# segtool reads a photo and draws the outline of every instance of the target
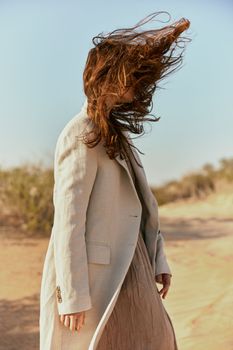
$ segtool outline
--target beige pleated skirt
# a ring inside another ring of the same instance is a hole
[[[155,280],[152,267],[150,263],[147,251],[142,235],[140,230],[137,244],[133,258],[122,285],[117,301],[111,314],[106,324],[96,350],[178,350],[174,329],[170,318],[161,300]]]

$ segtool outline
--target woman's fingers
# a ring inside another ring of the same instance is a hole
[[[83,325],[83,315],[80,315],[77,321],[77,327],[79,331]]]
[[[61,323],[64,323],[65,317],[65,315],[60,315],[60,319]]]
[[[70,316],[70,327],[69,327],[71,331],[75,331],[76,329],[76,318],[74,316]]]
[[[171,275],[169,274],[162,274],[162,279],[163,287],[159,292],[159,293],[162,297],[164,300],[168,292],[171,282]]]
[[[68,315],[65,315],[64,325],[67,327],[69,327],[70,323],[70,320]]]
[[[80,329],[81,329],[81,327],[85,324],[84,320],[85,322],[85,312],[82,312],[78,314],[78,317],[76,321],[77,321],[77,328]]]
[[[164,300],[168,292],[169,286],[164,286],[159,292],[159,293],[162,297]]]
[[[63,323],[65,327],[69,328],[72,331],[77,331],[79,332],[81,328],[85,323],[85,312],[79,312],[77,313],[64,315],[60,315],[60,319],[61,323]]]
[[[82,312],[81,317],[80,315],[82,325],[86,324],[85,323],[85,312]]]

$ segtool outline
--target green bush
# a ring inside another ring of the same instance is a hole
[[[161,186],[153,187],[152,190],[157,200],[160,205],[182,199],[191,198],[203,198],[207,195],[215,190],[217,181],[222,180],[228,182],[233,182],[233,158],[228,159],[224,158],[219,160],[220,166],[216,168],[211,164],[207,162],[199,171],[188,174],[184,176],[178,181],[170,181]]]
[[[44,169],[39,166],[24,166],[22,167],[16,167],[7,171],[1,170],[0,172],[1,188],[1,199],[11,210],[20,219],[19,224],[21,230],[28,232],[33,232],[37,231],[48,235],[52,227],[53,213],[52,195],[54,182],[52,169]]]

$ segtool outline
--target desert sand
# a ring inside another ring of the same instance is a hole
[[[227,192],[209,196],[207,200],[194,200],[164,205],[159,208],[160,215],[161,229],[165,239],[165,251],[173,274],[170,288],[166,299],[163,299],[163,303],[171,318],[176,332],[179,350],[233,350],[233,344],[233,246],[233,195]],[[0,277],[0,306],[1,310],[0,327],[0,350],[33,350],[39,348],[39,327],[38,323],[39,311],[39,297],[41,274],[45,255],[48,244],[48,238],[30,237],[12,231],[2,227],[0,233],[0,246],[1,250],[0,259],[1,268]],[[158,284],[159,290],[162,285]]]

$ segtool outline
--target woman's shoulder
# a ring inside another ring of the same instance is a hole
[[[77,137],[80,137],[83,133],[84,132],[91,130],[93,123],[92,125],[92,120],[88,117],[87,112],[85,106],[85,102],[84,104],[79,112],[74,115],[64,126],[60,132],[57,138],[57,144],[61,141],[68,138],[73,139]]]

